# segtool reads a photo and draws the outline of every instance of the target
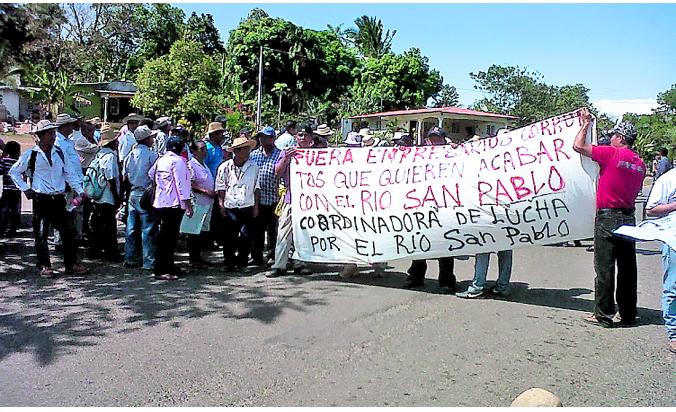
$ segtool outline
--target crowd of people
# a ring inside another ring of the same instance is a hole
[[[203,251],[222,251],[222,268],[226,271],[246,271],[249,265],[268,268],[267,277],[285,276],[289,269],[300,275],[312,274],[306,262],[290,261],[293,244],[290,164],[298,149],[325,148],[334,132],[328,125],[314,126],[288,121],[280,135],[273,127],[264,127],[253,133],[245,128],[228,140],[222,119],[209,123],[204,135],[194,136],[185,128],[174,125],[168,116],[153,120],[131,113],[118,131],[96,118],[86,120],[62,113],[54,121],[40,120],[34,130],[36,145],[22,154],[18,142],[10,141],[4,147],[0,170],[4,174],[0,215],[0,233],[11,237],[18,228],[22,191],[32,202],[37,268],[41,277],[54,277],[49,250],[50,233],[64,254],[65,273],[84,274],[90,270],[78,262],[78,247],[84,247],[90,259],[122,263],[124,267],[148,270],[158,279],[175,280],[186,273],[174,262],[179,237],[186,238],[190,267],[203,268],[217,265],[203,257]],[[608,145],[593,145],[585,142],[592,116],[583,108],[583,125],[575,140],[574,150],[600,164],[594,234],[595,310],[584,320],[603,327],[628,326],[637,322],[637,267],[634,241],[613,234],[619,226],[635,224],[635,202],[647,171],[644,163],[632,148],[637,133],[629,122],[621,122],[610,132]],[[490,252],[476,255],[474,279],[466,290],[457,292],[453,257],[438,258],[440,291],[468,299],[489,295],[508,297],[512,265],[512,250],[497,251],[499,272],[495,288],[486,291]],[[676,172],[670,166],[666,151],[662,151],[658,178],[648,200],[647,215],[660,217],[676,211]],[[663,251],[664,269],[663,311],[672,353],[676,351],[676,252],[665,244]],[[390,143],[379,140],[367,127],[347,134],[342,145],[349,147],[371,147],[389,144],[412,147],[414,140],[406,132],[398,132]],[[423,287],[428,262],[415,259],[409,267],[405,288]],[[424,145],[452,144],[436,126],[426,133]],[[124,252],[119,248],[117,219],[125,224]],[[346,265],[340,275],[348,278],[357,274],[357,265]],[[375,265],[375,273],[382,273],[385,265]]]

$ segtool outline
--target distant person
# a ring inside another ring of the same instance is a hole
[[[21,148],[17,141],[8,141],[5,145],[2,157],[0,160],[0,173],[3,177],[3,185],[2,196],[0,199],[0,237],[4,237],[11,238],[16,236],[16,233],[20,226],[21,212],[21,191],[14,183],[9,174],[9,170],[19,160]]]
[[[14,183],[33,203],[33,227],[38,270],[41,277],[50,278],[54,276],[52,268],[47,240],[51,226],[61,232],[65,267],[67,274],[84,274],[88,272],[87,268],[77,263],[77,251],[75,243],[75,231],[71,221],[66,215],[66,182],[80,200],[83,195],[82,182],[72,164],[66,158],[62,150],[54,145],[56,137],[56,126],[46,119],[36,125],[35,133],[38,139],[38,144],[31,149],[23,153],[11,169],[9,173]],[[25,178],[30,178],[30,184],[26,183]]]
[[[285,125],[285,132],[276,139],[274,145],[280,150],[285,150],[286,148],[295,146],[296,142],[297,126],[297,122],[293,120],[289,120]]]
[[[157,119],[157,128],[158,132],[155,138],[154,143],[153,150],[161,156],[166,152],[166,141],[171,133],[172,127],[172,123],[170,117],[161,117]]]
[[[632,325],[636,324],[637,306],[637,271],[635,241],[614,235],[613,232],[622,225],[635,225],[635,200],[642,187],[647,168],[637,153],[631,150],[637,135],[635,127],[630,122],[621,122],[613,128],[609,146],[598,146],[587,143],[586,138],[591,122],[591,113],[585,108],[581,110],[582,126],[575,138],[573,149],[582,155],[590,158],[599,164],[600,170],[596,198],[596,216],[594,232],[594,266],[596,274],[595,285],[595,305],[593,314],[586,316],[584,320],[594,324],[609,328],[615,326],[613,318],[616,312],[615,296],[619,310],[618,322],[622,325]],[[617,264],[617,289],[615,282],[615,264]]]
[[[669,341],[669,349],[672,353],[676,353],[676,251],[664,242],[662,249],[662,255],[664,272],[663,281],[663,300],[662,298],[663,316]],[[646,205],[646,212],[648,216],[655,217],[661,217],[676,214],[676,169],[673,169],[664,174],[655,182]]]
[[[120,162],[123,162],[132,149],[136,143],[136,140],[134,136],[134,132],[139,125],[143,117],[138,115],[131,115],[124,119],[123,120],[124,126],[126,126],[126,130],[124,134],[119,138],[118,157]]]
[[[663,175],[667,172],[672,169],[672,165],[671,161],[668,156],[668,149],[664,147],[659,149],[659,153],[660,157],[656,165],[656,168],[654,176],[654,181],[656,181],[659,177]]]

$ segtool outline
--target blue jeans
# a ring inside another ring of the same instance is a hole
[[[507,293],[509,289],[509,285],[512,268],[512,250],[507,250],[498,252],[498,260],[499,272],[496,289],[501,293]],[[476,292],[483,291],[485,287],[490,258],[490,253],[482,253],[475,256],[475,272],[472,285],[468,289],[469,292]]]
[[[125,244],[125,263],[134,264],[139,264],[139,253],[142,248],[142,265],[144,269],[153,269],[155,261],[155,253],[157,244],[159,229],[159,220],[154,211],[147,211],[140,206],[141,194],[131,193],[129,197],[128,208]],[[138,244],[140,240],[142,247]]]
[[[662,255],[664,271],[663,290],[663,315],[668,337],[670,341],[676,341],[676,250],[672,249],[666,244],[663,244]]]

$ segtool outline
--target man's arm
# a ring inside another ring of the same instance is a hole
[[[676,211],[676,202],[672,202],[665,204],[657,205],[649,209],[646,209],[647,216],[654,217],[662,217],[667,215],[672,212]]]
[[[586,142],[586,138],[589,127],[591,123],[591,114],[587,108],[583,108],[581,111],[582,125],[580,130],[577,134],[574,141],[573,148],[575,151],[587,157],[592,157],[592,149],[593,145]]]

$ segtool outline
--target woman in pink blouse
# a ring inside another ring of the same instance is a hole
[[[214,199],[217,195],[214,189],[215,181],[211,172],[204,162],[206,155],[206,144],[202,141],[192,141],[190,144],[191,158],[188,162],[188,167],[191,179],[193,215],[191,216],[184,215],[180,227],[180,232],[188,235],[188,245],[190,264],[192,268],[203,268],[209,265],[209,262],[203,259],[201,255],[201,233],[210,232],[210,223]]]
[[[155,259],[154,275],[157,279],[172,280],[177,279],[180,272],[175,265],[175,252],[181,221],[184,214],[189,217],[193,215],[193,211],[191,203],[191,181],[186,161],[179,155],[183,149],[183,141],[177,136],[171,136],[166,143],[166,152],[151,168],[148,173],[156,186],[153,205],[160,220],[160,226]]]

